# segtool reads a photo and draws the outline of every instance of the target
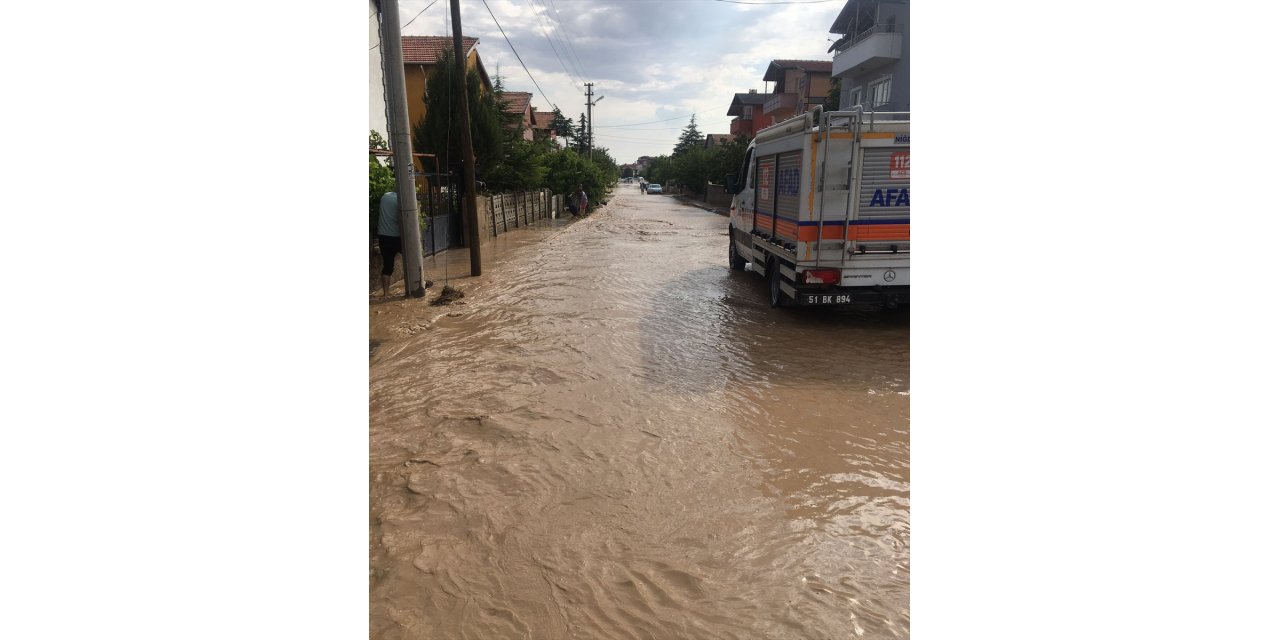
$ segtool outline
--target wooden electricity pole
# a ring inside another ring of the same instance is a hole
[[[451,8],[456,74],[462,91],[458,91],[462,148],[464,156],[464,207],[463,214],[467,220],[465,225],[470,256],[471,276],[480,276],[482,269],[481,264],[479,222],[476,206],[475,179],[475,160],[469,123],[469,102],[467,94],[467,57],[463,47],[459,0],[450,0]]]

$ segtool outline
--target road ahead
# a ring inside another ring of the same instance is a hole
[[[371,637],[383,638],[888,638],[909,636],[909,325],[907,312],[768,308],[765,280],[727,267],[727,219],[623,183],[607,206],[587,218],[546,232],[495,259],[482,278],[455,282],[466,291],[466,306],[428,307],[421,301],[394,304],[412,330],[382,343],[370,358]]]

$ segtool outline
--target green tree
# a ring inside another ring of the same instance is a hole
[[[578,183],[582,184],[591,202],[599,202],[602,197],[609,182],[608,178],[597,164],[571,149],[563,149],[547,155],[545,159],[547,170],[545,181],[546,185],[553,193],[562,195],[573,193]]]
[[[413,128],[413,147],[423,153],[436,153],[443,171],[449,164],[456,171],[463,159],[457,100],[461,85],[457,77],[452,51],[447,48],[442,54],[434,72],[427,82],[423,99],[427,109],[426,114]],[[494,93],[482,91],[480,76],[475,69],[469,69],[466,75],[467,94],[469,106],[469,118],[473,149],[476,157],[476,174],[478,179],[485,180],[502,156],[501,111]]]
[[[379,205],[382,195],[390,191],[394,191],[396,187],[394,172],[389,157],[385,165],[378,155],[369,153],[369,198],[370,234],[371,238],[376,235],[379,215]],[[370,129],[369,140],[369,149],[388,149],[387,143],[377,131]]]
[[[829,90],[823,107],[824,111],[838,111],[840,107],[841,78],[837,77],[831,80]]]
[[[560,137],[569,138],[573,136],[573,123],[562,114],[558,107],[554,107],[553,112],[553,118],[551,127],[555,134]]]
[[[715,147],[711,157],[712,167],[710,173],[710,181],[718,184],[722,182],[725,175],[732,174],[736,176],[746,155],[746,150],[750,140],[746,135],[739,135],[733,140]]]
[[[683,131],[673,151],[672,155],[677,156],[696,148],[702,148],[705,141],[705,137],[697,128],[695,120],[696,116],[691,115],[690,122]]]
[[[665,184],[669,180],[674,179],[674,174],[671,156],[663,155],[652,159],[650,163],[643,174],[647,181],[661,184]]]
[[[580,113],[579,124],[574,129],[571,134],[572,142],[572,146],[578,153],[583,154],[587,153],[588,143],[588,139],[587,126],[585,114]]]
[[[501,76],[495,76],[493,83],[495,102],[498,107],[499,123],[503,134],[504,142],[517,139],[523,139],[523,133],[527,126],[523,119],[523,114],[507,112],[509,102],[506,98],[506,93]]]
[[[526,141],[521,138],[504,143],[504,155],[491,171],[486,183],[487,190],[496,193],[502,193],[537,190],[544,187],[548,170],[543,157],[552,151],[547,148],[549,141],[545,140]]]

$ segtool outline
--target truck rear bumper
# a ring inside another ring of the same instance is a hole
[[[909,286],[872,286],[862,287],[832,287],[820,289],[796,289],[795,303],[800,306],[867,305],[883,306],[892,308],[901,305],[909,304]]]

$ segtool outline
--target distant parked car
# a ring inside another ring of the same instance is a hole
[[[649,183],[647,187],[647,193],[654,194],[658,194],[662,193],[662,188],[661,184],[655,183]]]

